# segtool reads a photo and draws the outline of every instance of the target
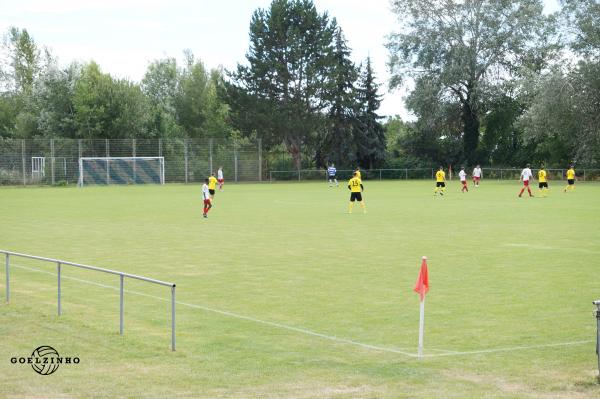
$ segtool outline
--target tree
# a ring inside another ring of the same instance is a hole
[[[374,74],[371,64],[370,58],[367,58],[366,63],[359,77],[357,90],[358,106],[357,118],[358,124],[355,135],[357,148],[357,157],[362,165],[372,169],[375,165],[380,164],[385,158],[386,144],[385,129],[379,121],[383,118],[376,113],[381,104],[381,97],[378,93],[379,84],[376,83]]]
[[[296,166],[300,167],[302,149],[319,130],[322,120],[320,112],[327,107],[328,74],[330,70],[333,39],[336,27],[329,19],[327,14],[319,14],[311,0],[274,0],[268,10],[259,9],[254,12],[250,25],[250,47],[246,55],[248,66],[238,65],[237,70],[229,74],[230,81],[226,82],[226,100],[230,106],[233,124],[246,136],[257,134],[267,148],[283,143],[293,157]]]
[[[357,148],[355,140],[356,116],[356,93],[354,85],[359,75],[354,64],[350,59],[350,50],[343,35],[342,30],[338,27],[336,31],[334,48],[332,58],[329,101],[330,103],[327,115],[327,129],[324,142],[319,147],[320,151],[327,160],[317,159],[318,166],[324,166],[324,161],[341,165],[353,166],[357,158]]]
[[[151,126],[150,128],[154,135],[161,137],[180,137],[184,135],[183,130],[177,122],[176,109],[176,101],[178,86],[178,75],[177,64],[175,58],[165,58],[167,59],[155,60],[150,64],[142,80],[141,85],[142,91],[149,99],[152,107],[151,116]]]
[[[73,63],[66,68],[61,69],[55,64],[46,69],[34,87],[34,92],[33,94],[38,112],[38,124],[41,135],[48,137],[66,137],[73,138],[77,137],[77,128],[75,120],[74,92],[76,83],[80,77],[82,66],[76,63]]]
[[[567,25],[571,28],[570,30],[573,34],[570,41],[571,46],[573,50],[581,54],[589,59],[592,58],[598,59],[600,56],[600,3],[596,0],[561,0],[563,7],[563,16]]]
[[[40,62],[41,56],[40,51],[32,38],[26,29],[21,30],[12,26],[9,30],[9,38],[10,66],[12,71],[11,75],[14,80],[14,89],[17,93],[30,94],[33,87],[34,80],[40,71]]]
[[[124,138],[145,137],[147,130],[149,116],[147,100],[143,94],[139,86],[126,80],[114,80],[110,75],[102,73],[97,63],[92,62],[82,68],[80,78],[75,85],[73,99],[73,103],[75,111],[75,121],[78,137],[85,138]]]
[[[433,81],[440,88],[439,96],[447,101],[459,103],[462,122],[464,156],[474,163],[479,142],[482,110],[490,88],[514,77],[523,66],[541,68],[553,47],[544,42],[552,25],[552,17],[544,17],[541,0],[435,0],[431,1],[411,0],[392,0],[393,9],[396,14],[403,17],[402,33],[392,33],[387,46],[390,52],[390,64],[392,71],[392,86],[397,87],[409,76]]]

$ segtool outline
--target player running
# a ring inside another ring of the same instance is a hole
[[[468,192],[467,179],[466,181],[467,175],[464,169],[466,168],[463,165],[459,173],[459,178],[462,185],[461,192],[463,193]]]
[[[214,198],[217,182],[217,180],[214,175],[214,173],[211,173],[210,177],[208,179],[208,187],[210,195],[211,200],[215,199]]]
[[[224,181],[223,168],[221,165],[218,169],[217,174],[217,181],[219,186],[219,190],[222,191],[223,189]]]
[[[572,191],[576,190],[575,189],[575,173],[574,166],[569,164],[569,168],[566,173],[568,184],[563,190],[566,194],[567,190]]]
[[[473,181],[475,188],[479,187],[479,183],[482,177],[482,170],[479,164],[473,169],[472,176]]]
[[[332,163],[327,169],[329,187],[332,187],[332,185],[334,182],[337,188],[339,185],[339,184],[336,178],[336,173],[337,171],[334,164]]]
[[[366,213],[366,206],[362,198],[362,192],[364,189],[361,180],[356,172],[354,172],[353,177],[349,180],[348,184],[348,188],[351,192],[350,201],[348,211],[349,214],[352,213],[352,209],[355,201],[359,202],[363,210],[363,213]]]
[[[546,197],[547,195],[547,191],[549,190],[548,185],[547,178],[547,174],[545,170],[543,164],[538,172],[539,189],[541,198],[542,197]]]
[[[440,166],[438,171],[437,171],[435,176],[436,178],[436,187],[434,191],[434,197],[436,196],[438,192],[439,192],[442,197],[444,195],[445,187],[445,173],[442,166]]]
[[[202,186],[203,206],[204,204],[203,213],[203,217],[207,219],[207,214],[212,207],[212,203],[208,185],[210,179],[206,178],[204,183]]]
[[[530,197],[534,197],[529,186],[529,181],[533,176],[533,175],[530,168],[530,164],[527,164],[525,168],[522,171],[519,180],[523,180],[523,187],[520,192],[518,196],[519,197],[521,197],[526,188],[528,192]]]

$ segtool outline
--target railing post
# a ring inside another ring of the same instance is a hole
[[[171,322],[172,326],[172,351],[175,351],[176,349],[175,326],[175,301],[176,303],[175,297],[176,299],[175,292],[176,287],[174,284],[171,288],[171,304],[172,318]]]
[[[58,316],[60,316],[62,312],[61,305],[61,262],[57,262],[57,266],[58,292],[58,308],[57,306],[58,312]]]
[[[120,274],[120,331],[120,335],[123,335],[124,325],[124,300],[123,296],[124,278],[123,274]]]
[[[6,302],[10,304],[10,256],[7,252],[6,255],[5,265],[6,281]]]
[[[379,169],[379,179],[381,182],[382,178],[382,171],[383,170]]]

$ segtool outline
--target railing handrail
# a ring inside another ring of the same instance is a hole
[[[0,253],[7,254],[14,256],[22,257],[55,263],[60,263],[63,265],[68,265],[81,268],[102,272],[110,274],[119,275],[130,278],[140,280],[165,286],[171,287],[175,287],[176,284],[146,277],[119,271],[93,266],[66,261],[58,259],[20,253],[0,249]]]
[[[67,261],[46,257],[21,253],[0,249],[0,253],[4,254],[5,258],[5,268],[6,302],[10,304],[10,258],[13,256],[55,263],[57,267],[57,312],[60,317],[62,313],[61,296],[61,273],[62,265],[66,265],[119,276],[120,283],[119,286],[119,333],[123,336],[124,328],[124,283],[125,277],[169,287],[171,288],[171,348],[174,352],[176,347],[175,326],[175,306],[176,302],[175,298],[176,284],[133,274]]]

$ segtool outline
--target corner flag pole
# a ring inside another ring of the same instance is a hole
[[[420,303],[420,312],[419,331],[418,352],[418,357],[421,358],[423,357],[423,351],[424,331],[425,299],[424,297],[423,299]]]
[[[429,291],[429,284],[427,262],[427,257],[423,255],[422,260],[421,269],[414,288],[414,291],[420,295],[420,311],[419,332],[418,355],[418,359],[423,357],[424,325],[425,298],[425,294]]]

